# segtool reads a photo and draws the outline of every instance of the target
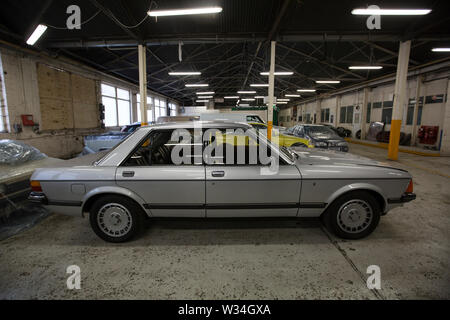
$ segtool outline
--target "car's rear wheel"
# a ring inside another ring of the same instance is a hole
[[[363,191],[355,191],[342,196],[333,202],[324,214],[323,218],[325,227],[339,237],[346,239],[358,239],[366,237],[374,231],[378,224],[380,219],[381,211],[380,205],[374,197],[370,193]]]
[[[132,200],[122,196],[109,195],[99,198],[92,206],[89,215],[90,223],[92,228],[97,235],[105,241],[117,243],[127,241],[136,236],[141,232],[144,226],[144,216],[145,214],[141,208]]]

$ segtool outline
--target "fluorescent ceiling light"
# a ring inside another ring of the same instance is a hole
[[[187,84],[184,86],[189,87],[207,87],[210,85],[206,84]]]
[[[224,99],[239,99],[239,96],[224,96]]]
[[[255,96],[255,99],[263,99],[266,97],[262,96]]]
[[[201,75],[201,72],[169,72],[168,74],[172,76],[176,76],[191,75]]]
[[[293,75],[293,72],[287,71],[281,71],[277,72],[274,72],[275,77],[276,76],[287,75]],[[270,72],[261,72],[260,75],[268,76]]]
[[[201,96],[198,98],[207,99],[211,99],[214,97],[212,96]]]
[[[250,84],[250,87],[267,87],[270,85],[268,84]]]
[[[448,48],[433,48],[432,51],[435,52],[450,52],[450,47]]]
[[[212,91],[210,92],[196,92],[197,95],[212,95],[216,93]]]
[[[316,89],[297,89],[297,92],[316,92]]]
[[[205,103],[209,102],[209,100],[196,100],[196,103]]]
[[[282,101],[280,102],[276,102],[276,104],[288,104],[288,102],[286,101]]]
[[[255,91],[239,91],[236,93],[241,94],[254,94],[257,92]]]
[[[372,9],[366,8],[368,9],[353,9],[351,13],[354,15],[425,15],[431,12],[431,10],[429,9]]]
[[[349,69],[354,70],[378,70],[384,68],[381,66],[350,66]]]
[[[255,101],[255,99],[253,98],[244,98],[246,99],[242,99],[242,101]]]
[[[47,26],[45,25],[39,24],[31,35],[26,42],[27,44],[31,46],[35,44],[36,42],[43,34],[47,29]]]
[[[319,80],[317,81],[316,82],[316,83],[321,84],[337,84],[341,82],[337,80]]]
[[[148,15],[153,17],[168,16],[190,15],[205,14],[218,13],[222,12],[222,8],[220,7],[206,7],[202,8],[181,9],[169,10],[154,10],[148,11]]]
[[[286,97],[296,97],[296,98],[301,96],[297,94],[285,94]]]
[[[290,99],[279,98],[281,99],[277,99],[277,101],[283,102],[290,101]]]

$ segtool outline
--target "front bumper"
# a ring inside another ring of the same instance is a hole
[[[393,204],[399,204],[406,203],[412,201],[416,199],[416,195],[415,193],[411,193],[407,192],[409,193],[405,193],[398,199],[388,199],[388,203]]]

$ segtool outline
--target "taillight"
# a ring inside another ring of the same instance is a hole
[[[32,191],[37,192],[42,192],[42,189],[39,181],[31,181],[30,183]]]
[[[413,193],[413,180],[411,179],[407,188],[405,192],[408,193]]]

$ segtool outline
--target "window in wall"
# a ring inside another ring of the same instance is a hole
[[[371,103],[368,103],[367,107],[366,122],[366,123],[370,123],[371,113]]]
[[[374,102],[372,106],[374,109],[379,108],[383,107],[382,106],[382,102]]]
[[[414,109],[414,105],[409,105],[407,110],[407,114],[406,125],[412,125],[413,123]]]
[[[440,94],[438,95],[426,96],[425,100],[425,104],[439,103],[443,103],[444,101],[444,94]]]
[[[155,116],[156,122],[160,116],[160,100],[158,98],[154,98],[155,115]]]
[[[382,115],[381,122],[383,122],[386,124],[390,124],[392,119],[393,102],[391,101],[384,101],[383,104]]]
[[[170,114],[168,115],[172,116],[176,116],[177,114],[177,105],[173,103],[169,103],[169,108]]]
[[[345,123],[352,124],[353,122],[353,112],[354,106],[345,106],[340,108],[340,123]]]
[[[307,113],[306,116],[306,123],[308,123],[308,124],[312,123],[311,114]]]
[[[150,123],[154,122],[153,115],[153,101],[154,101],[153,97],[149,96],[147,96],[147,121]]]
[[[417,124],[418,125],[422,124],[421,123],[422,114],[423,106],[421,105],[419,105],[418,109]]]
[[[411,125],[413,124],[414,110],[416,102],[416,100],[414,99],[409,99],[409,103],[408,106],[406,123],[407,125]],[[421,121],[422,108],[423,104],[423,97],[420,97],[418,103],[418,110],[417,125],[419,125]],[[420,113],[420,117],[419,115]]]
[[[147,96],[147,120],[150,124],[153,120],[153,116],[151,108],[153,103],[152,102],[152,98],[151,96]],[[140,103],[140,94],[138,94],[136,95],[137,103],[137,122],[141,122]]]
[[[102,102],[105,107],[105,126],[108,127],[121,126],[131,124],[131,105],[130,92],[126,90],[105,84],[101,84]]]
[[[326,109],[322,109],[321,112],[321,122],[329,122],[330,120],[330,109],[328,108]]]
[[[162,100],[160,100],[160,116],[167,116],[167,108],[166,101]]]

